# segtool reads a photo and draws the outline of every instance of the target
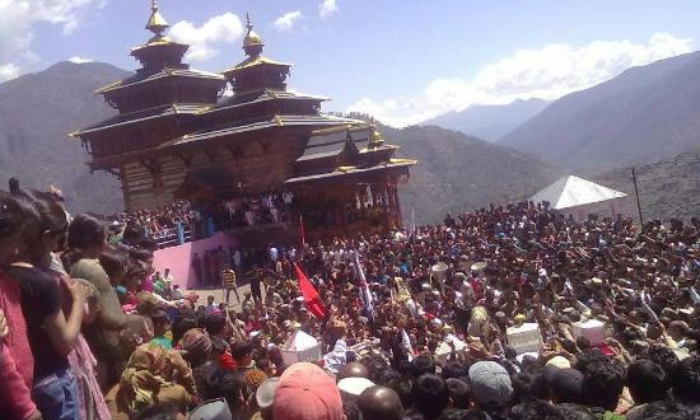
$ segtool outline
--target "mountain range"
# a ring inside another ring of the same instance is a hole
[[[0,189],[7,189],[7,180],[11,177],[17,177],[23,186],[47,191],[51,184],[61,189],[70,209],[77,212],[88,211],[107,213],[122,209],[120,185],[112,175],[102,172],[90,173],[84,162],[88,157],[79,140],[68,138],[67,133],[103,119],[115,112],[92,92],[100,87],[124,77],[129,73],[107,64],[96,63],[80,64],[61,62],[42,72],[26,75],[0,84],[0,182]]]
[[[666,220],[674,217],[687,220],[691,217],[700,217],[700,203],[698,199],[700,195],[700,151],[695,150],[656,162],[637,166],[636,170],[641,206],[644,219],[649,220],[653,219]],[[638,215],[633,182],[632,183],[631,167],[625,167],[597,176],[593,180],[614,189],[627,193],[627,197],[616,203],[617,210],[632,216],[636,219]]]
[[[534,98],[526,100],[517,100],[511,103],[503,105],[472,105],[461,111],[451,112],[426,121],[419,125],[425,126],[433,125],[462,132],[491,142],[496,142],[504,136],[542,111],[549,105],[549,101]]]
[[[588,89],[570,94],[554,102],[541,112],[505,136],[499,143],[537,156],[558,166],[584,175],[602,173],[625,165],[650,163],[700,147],[700,53],[696,52],[659,61],[646,66],[630,68],[617,77]]]
[[[433,126],[427,127],[414,126],[399,130],[386,127],[381,127],[387,142],[401,146],[398,155],[419,159],[419,164],[411,169],[411,181],[401,189],[404,218],[408,218],[414,208],[418,225],[442,220],[447,211],[460,212],[514,199],[525,199],[553,181],[562,174],[560,170],[546,163],[521,152],[454,131]]]
[[[700,115],[700,56],[691,54],[631,70],[603,85],[562,98],[504,137],[502,143],[493,144],[458,131],[431,126],[417,126],[400,129],[381,126],[387,142],[401,146],[397,156],[419,159],[419,164],[412,169],[411,181],[401,189],[404,216],[409,219],[413,209],[419,224],[439,222],[447,211],[457,212],[485,206],[490,203],[526,198],[562,175],[570,173],[567,168],[624,168],[605,172],[592,179],[629,194],[633,193],[627,162],[654,161],[654,156],[665,157],[660,161],[638,166],[642,206],[650,217],[697,216],[700,193],[700,152],[681,153],[700,145],[692,126],[700,124],[692,105],[695,101]],[[130,74],[106,63],[77,64],[62,62],[42,71],[0,84],[0,176],[0,189],[10,177],[18,177],[24,186],[46,190],[52,184],[62,190],[72,212],[90,211],[105,214],[122,210],[120,185],[111,174],[103,172],[90,173],[85,163],[88,156],[78,140],[69,138],[67,133],[114,115],[115,111],[91,92]],[[543,133],[569,133],[558,137],[530,138],[529,142],[515,140],[531,131],[553,126],[560,127]],[[584,142],[565,153],[566,144],[580,137],[579,131],[592,130],[593,121],[597,126],[598,133],[589,132],[590,142]],[[590,157],[597,147],[602,150],[589,162],[577,160],[579,153]],[[627,201],[622,207],[629,214],[636,214],[634,202]],[[645,156],[622,153],[637,148],[648,152]],[[651,119],[667,129],[659,131],[642,118]],[[610,141],[610,150],[606,153],[597,137]],[[687,83],[685,91],[673,81],[673,76]],[[651,110],[656,109],[670,121],[660,121]],[[638,126],[653,130],[660,139],[639,130]],[[557,140],[550,150],[540,143]],[[641,92],[651,92],[644,102],[640,98]],[[616,109],[612,104],[624,104],[626,111]],[[635,123],[627,113],[643,119]],[[622,123],[622,119],[629,122],[628,132]],[[664,92],[664,82],[672,93]],[[563,128],[566,120],[571,129]],[[619,134],[613,137],[608,130]]]
[[[75,64],[64,61],[38,73],[27,75],[0,85],[0,179],[4,182],[12,176],[19,178],[24,186],[46,190],[52,184],[63,190],[69,210],[77,212],[88,211],[106,214],[122,211],[120,186],[111,174],[99,171],[91,174],[84,162],[88,156],[78,140],[67,137],[69,132],[92,124],[117,113],[91,92],[129,74],[111,65],[99,63]],[[529,194],[554,179],[557,173],[551,166],[519,152],[474,138],[458,132],[434,127],[413,127],[401,130],[382,127],[388,142],[403,146],[400,155],[417,159],[421,162],[413,171],[412,181],[401,191],[406,215],[414,208],[419,223],[438,222],[447,210],[457,211],[469,207],[478,207],[518,194]]]

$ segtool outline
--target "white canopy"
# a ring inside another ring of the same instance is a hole
[[[281,350],[283,359],[286,365],[290,365],[299,362],[320,360],[323,356],[320,345],[315,338],[300,330],[297,330],[285,343]]]
[[[531,201],[538,203],[545,201],[549,202],[551,207],[558,210],[611,200],[628,196],[621,192],[610,189],[578,177],[574,176],[566,176],[559,179],[552,184],[531,197]]]

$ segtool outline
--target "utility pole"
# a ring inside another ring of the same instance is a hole
[[[631,171],[632,171],[633,180],[635,191],[637,205],[639,216],[640,223],[640,227],[643,229],[644,228],[644,224],[641,205],[640,201],[638,188],[637,179],[635,171],[635,167],[632,167]]]

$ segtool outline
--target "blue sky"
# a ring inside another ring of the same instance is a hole
[[[161,11],[173,27],[174,37],[193,43],[192,67],[217,72],[243,59],[240,43],[245,12],[250,10],[257,30],[265,38],[265,56],[295,63],[290,82],[292,89],[333,97],[325,109],[335,111],[358,110],[370,112],[395,125],[406,125],[440,113],[461,109],[475,103],[505,103],[517,98],[542,97],[549,99],[610,79],[628,67],[692,51],[700,35],[700,1],[591,0],[437,0],[429,1],[407,0],[159,0]],[[150,0],[0,0],[0,80],[42,69],[58,61],[76,57],[105,62],[127,69],[134,69],[135,64],[127,50],[149,38],[143,27],[149,12]]]

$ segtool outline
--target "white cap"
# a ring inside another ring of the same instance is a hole
[[[376,385],[370,380],[365,378],[355,377],[348,377],[350,378],[345,378],[339,381],[337,385],[339,390],[355,396],[358,396],[367,389]]]

